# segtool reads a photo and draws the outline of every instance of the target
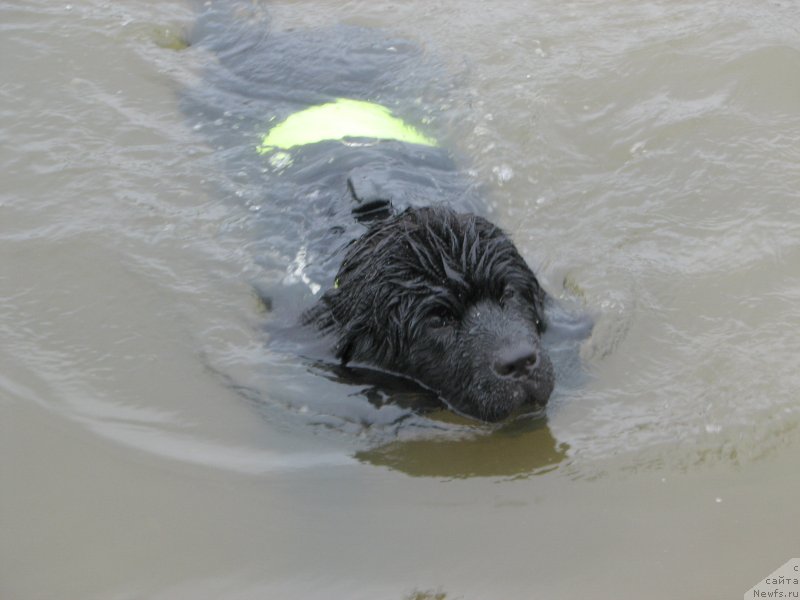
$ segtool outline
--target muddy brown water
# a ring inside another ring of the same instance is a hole
[[[343,23],[381,28],[411,40],[447,65],[455,84],[447,100],[427,107],[431,125],[470,163],[471,176],[484,183],[494,219],[508,230],[553,295],[596,316],[595,332],[580,347],[583,376],[557,387],[544,424],[516,423],[491,429],[446,414],[416,422],[396,406],[370,402],[359,385],[328,378],[267,347],[253,281],[291,282],[296,256],[275,254],[266,269],[247,233],[260,208],[243,188],[238,205],[218,192],[236,187],[236,175],[213,168],[215,154],[179,107],[180,90],[197,83],[208,56],[179,43],[195,16],[184,2],[0,2],[0,595],[3,599],[364,598],[444,597],[448,599],[735,598],[800,551],[797,499],[800,403],[800,7],[794,2],[338,2],[318,0],[270,3],[272,26],[281,30]]]

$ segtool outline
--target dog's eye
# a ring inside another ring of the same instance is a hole
[[[536,317],[534,321],[537,331],[540,335],[545,332],[546,326],[544,322],[541,318],[537,317]]]
[[[512,300],[517,294],[516,290],[510,286],[506,286],[503,291],[500,301],[501,305],[505,306],[508,302]]]
[[[452,325],[455,320],[455,318],[453,314],[445,308],[437,308],[430,313],[428,321],[429,326],[433,328],[443,328]]]

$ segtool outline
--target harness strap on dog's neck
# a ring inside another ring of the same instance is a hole
[[[274,127],[265,135],[257,149],[258,153],[263,155],[276,150],[286,150],[299,146],[307,145],[329,140],[343,140],[347,138],[365,138],[383,140],[392,140],[428,146],[438,146],[437,142],[393,115],[390,109],[379,104],[363,101],[341,98],[332,102],[311,107],[293,114]]]

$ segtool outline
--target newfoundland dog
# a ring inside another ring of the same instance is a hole
[[[237,173],[255,173],[272,213],[266,220],[275,236],[291,237],[303,259],[296,269],[315,296],[313,304],[302,313],[301,322],[331,339],[332,351],[340,364],[366,365],[414,380],[435,394],[454,411],[485,421],[498,421],[519,413],[540,411],[554,388],[554,368],[540,341],[545,328],[545,292],[507,234],[478,213],[487,209],[475,187],[437,140],[422,108],[446,86],[440,70],[416,46],[372,29],[341,26],[309,31],[272,31],[252,2],[200,2],[200,15],[189,44],[215,55],[202,80],[184,99],[185,111],[211,124],[204,129]],[[242,144],[242,131],[253,134]]]

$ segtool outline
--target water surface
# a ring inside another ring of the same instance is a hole
[[[341,24],[380,28],[415,45],[442,77],[403,102],[454,151],[485,196],[492,218],[509,231],[552,295],[595,318],[594,334],[579,347],[583,373],[568,363],[544,419],[488,428],[444,412],[421,416],[364,383],[341,381],[265,344],[265,315],[252,284],[270,286],[276,305],[311,303],[314,291],[298,276],[297,247],[268,246],[256,235],[265,197],[247,176],[226,167],[226,149],[208,143],[205,127],[237,125],[191,120],[180,103],[185,91],[202,83],[210,55],[179,43],[195,17],[185,3],[85,2],[73,3],[0,2],[0,537],[0,595],[4,598],[402,598],[426,589],[453,598],[734,598],[797,553],[796,525],[800,319],[800,10],[791,2],[390,2],[278,1],[268,7],[276,32]],[[243,145],[259,126],[241,123]]]

